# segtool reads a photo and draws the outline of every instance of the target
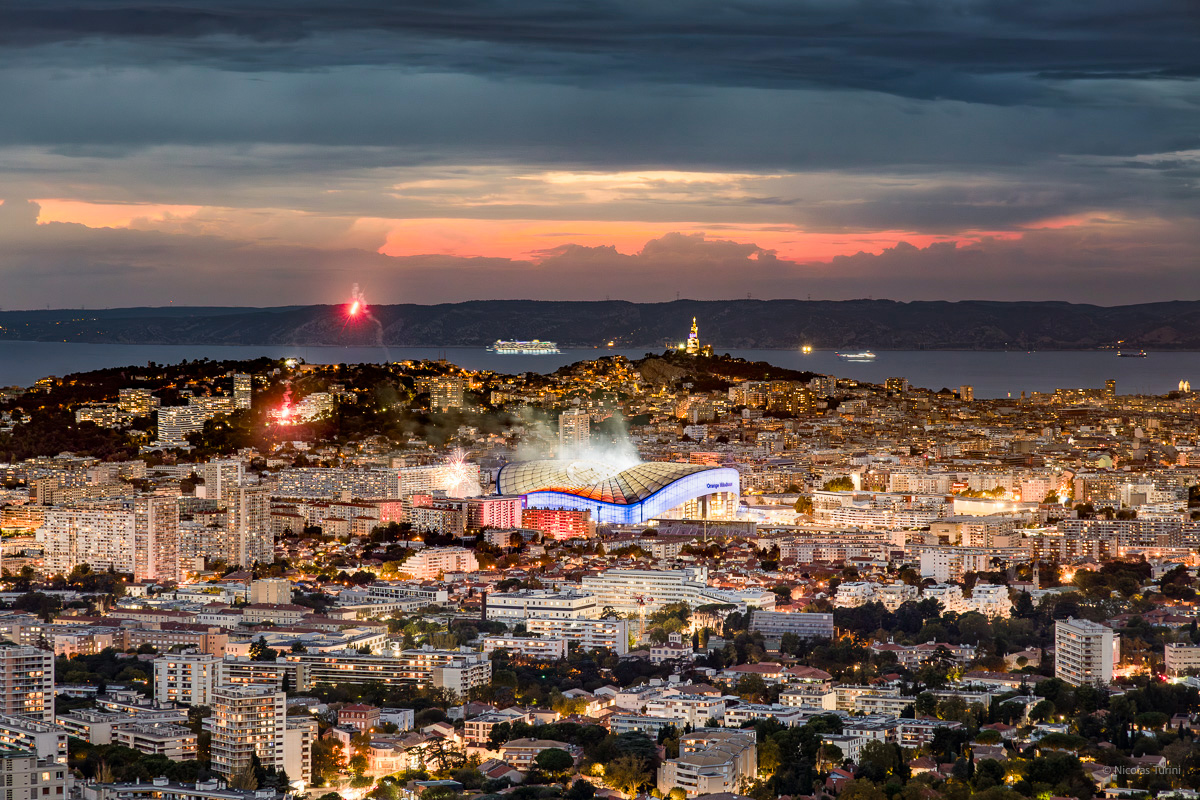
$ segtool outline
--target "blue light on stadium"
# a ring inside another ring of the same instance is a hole
[[[497,478],[497,493],[504,495],[524,495],[526,507],[539,508],[589,510],[595,522],[601,524],[641,524],[692,500],[718,493],[740,494],[740,475],[735,469],[702,465],[662,462],[645,462],[624,469],[598,461],[544,460],[509,464],[502,468]]]

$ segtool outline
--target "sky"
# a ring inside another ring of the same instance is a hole
[[[437,303],[476,299],[854,298],[1063,300],[1107,305],[1200,297],[1200,4],[1192,0],[589,0],[5,0],[0,18],[0,308],[301,304],[343,302],[357,283],[370,303]]]

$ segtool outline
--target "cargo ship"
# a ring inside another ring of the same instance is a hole
[[[850,353],[836,353],[837,356],[842,359],[847,361],[864,362],[875,360],[876,356],[872,351],[861,351],[860,352]]]
[[[557,354],[561,352],[555,342],[534,339],[529,341],[517,340],[498,340],[492,345],[487,348],[488,351],[500,354],[515,355],[538,355]]]

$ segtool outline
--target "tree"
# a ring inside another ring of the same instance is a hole
[[[556,776],[561,775],[571,770],[574,765],[574,758],[567,752],[559,748],[549,748],[539,752],[534,761],[538,769],[547,774]]]
[[[252,791],[257,789],[259,785],[254,763],[249,761],[246,765],[230,776],[228,783],[230,788],[239,790]]]
[[[489,732],[488,742],[490,750],[498,750],[510,739],[511,725],[508,723],[500,723],[492,726]]]
[[[340,776],[346,770],[346,763],[342,744],[335,739],[327,738],[318,738],[312,744],[312,771],[315,783],[326,784]]]
[[[839,800],[887,800],[887,797],[882,790],[870,781],[863,779],[855,779],[846,783],[838,794]]]
[[[249,656],[252,661],[275,661],[278,656],[278,651],[268,647],[264,638],[261,636],[252,642],[249,649]]]
[[[620,756],[605,766],[605,781],[610,787],[627,795],[633,797],[642,786],[650,780],[651,776],[646,767],[643,759],[631,753],[627,753]]]
[[[595,787],[588,781],[581,779],[577,779],[565,794],[566,800],[592,800],[595,795]]]
[[[901,757],[894,745],[878,740],[870,740],[862,747],[860,752],[858,776],[877,782],[883,782],[897,771],[901,763]]]

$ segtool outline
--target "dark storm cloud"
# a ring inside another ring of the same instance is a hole
[[[926,99],[951,98],[990,103],[1059,102],[1052,85],[1085,81],[1182,79],[1200,76],[1200,48],[1195,47],[1200,14],[1193,0],[1048,0],[966,0],[962,2],[874,0],[696,0],[571,3],[543,0],[389,2],[236,2],[224,0],[160,3],[130,0],[25,0],[0,7],[0,42],[12,48],[86,42],[130,42],[137,47],[109,54],[130,64],[172,60],[208,64],[219,69],[285,71],[360,64],[592,83],[640,81],[777,88],[856,88]],[[42,51],[70,63],[80,50]]]

